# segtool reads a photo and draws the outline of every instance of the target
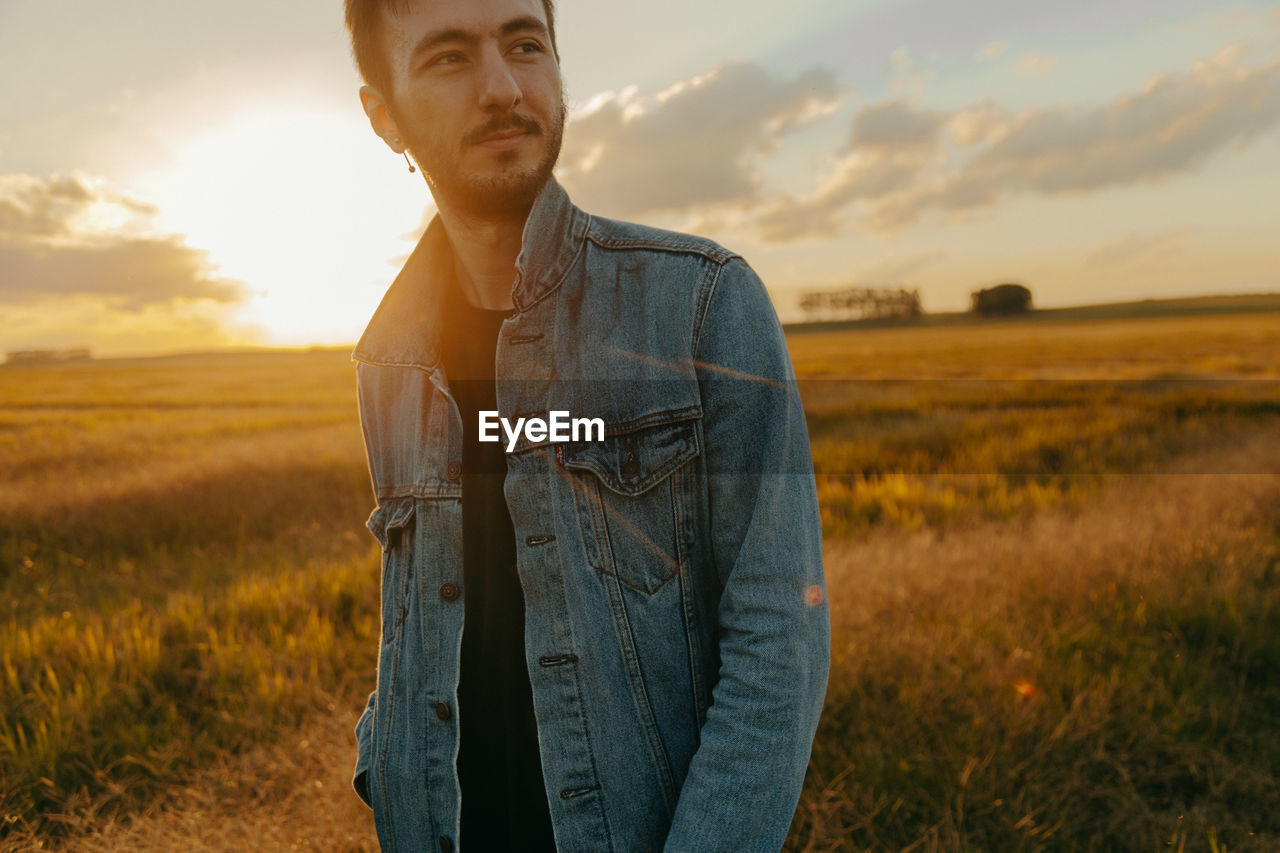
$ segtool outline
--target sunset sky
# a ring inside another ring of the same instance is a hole
[[[1084,0],[1039,4],[1010,0],[756,0],[752,2],[560,0],[556,30],[571,109],[558,175],[576,202],[592,213],[702,233],[743,254],[762,275],[784,320],[798,319],[797,293],[853,285],[918,287],[928,311],[961,310],[973,289],[1007,280],[1023,281],[1041,307],[1202,293],[1280,292],[1280,3]],[[0,1],[0,350],[86,346],[105,356],[243,344],[339,344],[355,340],[432,212],[426,186],[373,135],[361,110],[339,0],[191,3],[133,0],[67,5],[31,0]]]

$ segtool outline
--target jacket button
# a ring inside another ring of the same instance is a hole
[[[451,582],[447,582],[439,588],[439,595],[441,599],[447,602],[452,602],[457,600],[460,594],[460,589],[457,584]]]
[[[451,712],[449,706],[443,701],[437,703],[435,708],[437,716],[442,722],[447,722],[451,716]]]
[[[634,478],[639,472],[639,464],[636,459],[632,458],[624,462],[621,468],[622,477],[629,479]]]
[[[446,476],[451,481],[455,481],[460,478],[462,471],[462,467],[460,463],[456,461],[450,461],[446,468]]]
[[[453,844],[449,838],[445,836],[440,836],[438,840],[439,846],[442,853],[453,853]]]

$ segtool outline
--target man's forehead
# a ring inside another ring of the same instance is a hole
[[[453,30],[481,36],[498,34],[504,24],[520,18],[533,18],[546,24],[545,11],[541,0],[408,0],[382,21],[392,51],[411,50],[422,37],[430,33]]]

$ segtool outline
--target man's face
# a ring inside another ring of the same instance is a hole
[[[421,0],[403,15],[383,17],[382,41],[391,72],[392,92],[383,93],[400,135],[440,201],[473,215],[494,216],[525,211],[548,179],[559,153],[565,116],[561,80],[540,0]]]

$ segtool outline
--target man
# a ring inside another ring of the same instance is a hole
[[[438,212],[355,348],[362,420],[377,503],[368,525],[382,545],[382,635],[376,688],[357,726],[356,790],[373,809],[380,843],[387,850],[760,851],[780,848],[795,810],[825,690],[829,639],[815,490],[806,429],[780,327],[761,282],[740,257],[704,239],[589,216],[574,206],[552,175],[566,118],[550,0],[345,0],[355,56],[366,83],[359,94],[374,131],[427,180]]]

